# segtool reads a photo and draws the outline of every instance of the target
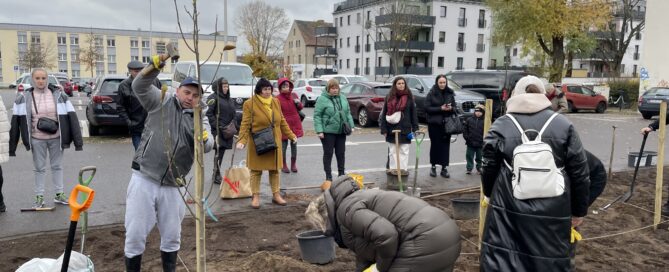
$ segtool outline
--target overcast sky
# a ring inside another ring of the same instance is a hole
[[[149,30],[150,23],[149,14],[149,2],[151,1],[152,27],[154,31],[178,32],[173,0],[4,0],[0,0],[0,23],[16,23],[92,27],[96,28],[135,29]],[[264,0],[268,4],[284,8],[290,20],[315,20],[322,19],[328,22],[332,22],[332,15],[333,5],[342,0]],[[198,0],[198,7],[201,33],[213,33],[216,15],[219,16],[218,30],[223,32],[223,0]],[[238,35],[237,29],[234,24],[234,19],[236,12],[241,6],[253,0],[228,0],[228,26],[230,35]],[[180,10],[183,28],[193,29],[191,24],[185,24],[184,20],[187,16],[183,11],[183,6],[191,4],[191,0],[177,0]],[[243,37],[238,37],[238,55],[249,49]]]

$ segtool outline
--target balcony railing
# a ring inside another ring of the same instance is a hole
[[[366,45],[365,43],[365,52],[370,52],[371,48],[371,44],[367,43]]]
[[[485,44],[478,44],[476,45],[477,51],[478,52],[484,52],[485,50]]]
[[[362,47],[358,44],[356,44],[355,47],[355,53],[359,53],[361,48]]]
[[[640,54],[638,53],[634,53],[633,56],[634,61],[635,60],[639,60],[640,56]]]
[[[458,26],[463,27],[465,27],[467,24],[467,18],[458,18]]]
[[[458,42],[456,46],[456,50],[461,52],[466,50],[466,43],[460,42]]]
[[[414,66],[402,67],[398,67],[399,72],[395,74],[394,67],[390,67],[384,66],[386,67],[375,67],[375,74],[378,75],[385,75],[406,74],[427,75],[431,75],[432,73],[432,67],[422,67]]]
[[[315,49],[315,56],[318,57],[337,57],[337,49],[332,47],[318,47],[316,48]]]
[[[337,31],[336,27],[318,27],[316,28],[315,29],[315,36],[318,37],[337,37]]]
[[[479,19],[478,22],[478,28],[485,28],[486,26],[487,21],[484,19]]]
[[[375,48],[378,50],[391,49],[396,47],[401,50],[424,51],[434,51],[434,42],[420,41],[407,41],[409,42],[401,41],[381,41],[375,43]]]
[[[392,14],[381,15],[375,17],[375,24],[380,27],[381,27],[393,24],[405,24],[407,23],[414,26],[433,26],[436,21],[436,17],[434,16],[418,15],[412,14],[390,13]]]

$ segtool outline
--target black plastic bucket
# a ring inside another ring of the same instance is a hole
[[[306,262],[313,264],[327,264],[335,260],[335,244],[333,238],[330,236],[325,236],[323,232],[319,230],[310,230],[297,234],[296,236],[298,240],[301,258]]]
[[[628,167],[635,167],[636,165],[637,160],[640,160],[640,167],[644,167],[655,166],[657,162],[657,152],[651,151],[644,151],[642,155],[640,157],[639,152],[629,152],[628,155]]]
[[[464,220],[475,219],[479,217],[479,199],[471,198],[455,198],[451,200],[454,213],[453,215],[454,219],[459,220]]]

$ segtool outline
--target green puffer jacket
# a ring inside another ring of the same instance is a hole
[[[314,125],[316,133],[323,133],[342,134],[342,122],[346,120],[352,129],[354,126],[354,122],[350,112],[348,101],[344,95],[330,96],[327,92],[323,92],[316,103],[314,113]]]

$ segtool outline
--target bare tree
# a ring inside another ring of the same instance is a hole
[[[50,69],[54,67],[55,59],[55,53],[54,47],[52,42],[46,42],[45,44],[41,43],[33,43],[29,44],[25,52],[17,52],[17,61],[19,65],[23,68],[33,69],[34,68],[45,68]]]
[[[81,54],[79,58],[82,63],[86,65],[87,69],[91,74],[91,78],[94,77],[94,71],[96,67],[97,62],[103,57],[103,52],[101,46],[101,39],[96,40],[96,37],[92,30],[86,34],[85,47],[81,47],[79,54]]]
[[[620,29],[613,23],[609,26],[608,30],[602,33],[604,39],[602,43],[596,50],[610,69],[614,76],[619,76],[622,60],[632,39],[641,33],[645,26],[645,16],[641,11],[642,1],[638,0],[620,0],[615,4],[614,15],[614,20],[621,19]]]
[[[290,27],[290,22],[286,14],[284,9],[278,7],[274,7],[261,0],[256,0],[241,7],[235,20],[236,25],[244,36],[251,47],[252,53],[261,55],[266,57],[279,55],[282,48],[286,30]]]

